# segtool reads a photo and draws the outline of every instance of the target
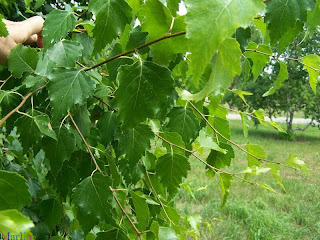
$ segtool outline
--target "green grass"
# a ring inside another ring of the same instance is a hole
[[[290,153],[299,155],[308,165],[310,172],[310,177],[301,172],[284,167],[281,173],[283,177],[283,183],[288,193],[284,193],[275,182],[270,174],[265,174],[255,180],[263,183],[267,183],[281,193],[273,193],[235,179],[231,188],[229,198],[225,206],[221,209],[220,185],[216,178],[207,178],[202,164],[196,160],[192,161],[192,170],[185,181],[194,191],[195,200],[183,188],[179,193],[177,199],[177,208],[182,215],[193,215],[198,214],[202,216],[203,220],[211,222],[214,232],[214,236],[205,225],[201,226],[201,239],[301,239],[320,239],[320,130],[311,127],[302,133],[295,133],[296,141],[280,140],[277,133],[274,129],[259,126],[258,130],[254,128],[249,132],[249,142],[262,145],[266,152],[269,160],[285,162]],[[239,121],[231,121],[232,140],[237,143],[244,143],[241,124]],[[236,157],[233,161],[233,166],[227,171],[238,171],[246,167],[246,155],[236,149]]]

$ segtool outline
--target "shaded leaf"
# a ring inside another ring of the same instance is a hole
[[[52,231],[60,222],[64,215],[64,212],[63,207],[60,202],[60,199],[56,198],[55,199],[51,199],[45,200],[40,203],[40,215],[44,220],[50,231]]]
[[[118,125],[116,114],[114,112],[108,111],[109,112],[104,112],[100,118],[97,123],[97,127],[98,127],[100,135],[100,140],[103,145],[106,146],[114,140],[114,136]]]
[[[185,148],[185,145],[183,141],[181,136],[178,133],[174,132],[162,132],[158,134],[160,135],[160,136],[172,143],[183,148]],[[163,141],[162,145],[166,147],[168,153],[171,152],[171,148],[173,151],[173,152],[182,154],[182,156],[185,152],[182,149],[172,146],[172,148],[171,147],[169,144],[164,141]]]
[[[144,231],[148,227],[150,219],[150,215],[148,206],[145,199],[136,193],[132,191],[130,191],[130,195],[131,195],[138,222],[138,228],[140,231]]]
[[[106,232],[99,232],[97,235],[96,240],[104,240],[108,239],[117,240],[129,240],[128,236],[120,229],[113,229]]]

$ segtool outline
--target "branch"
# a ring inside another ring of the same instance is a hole
[[[105,102],[102,98],[95,96],[93,96],[95,99],[100,100],[98,101],[107,106],[108,110],[111,110],[115,112],[116,113],[118,113],[118,109],[114,109],[111,105]]]
[[[80,130],[77,125],[72,116],[70,113],[71,112],[68,112],[68,116],[69,116],[74,126],[78,133],[85,145],[96,167],[96,171],[97,170],[101,173],[102,171],[97,163],[95,158],[92,153],[90,149],[90,147],[86,141]]]
[[[163,40],[187,34],[186,33],[186,31],[181,31],[183,32],[173,33],[175,34],[166,35],[162,37],[144,44],[138,47],[114,56],[105,60],[105,61],[99,63],[90,67],[84,68],[83,71],[89,71],[107,63],[116,59],[120,58],[120,57],[128,55],[148,46],[152,45]]]
[[[127,218],[135,231],[138,236],[139,239],[142,240],[141,234],[142,234],[137,228],[129,216],[125,211],[117,197],[114,191],[115,191],[110,185],[109,188],[111,191],[113,195],[113,196],[117,203],[121,211]]]
[[[311,120],[305,127],[301,128],[297,127],[297,128],[292,129],[292,133],[294,131],[304,131],[309,127],[312,125],[313,121],[313,119],[311,119]]]
[[[41,90],[47,86],[45,85],[42,86],[26,95],[18,106],[6,115],[5,117],[1,119],[0,123],[0,127],[4,124],[6,120],[10,117],[16,112],[24,105],[28,98],[35,94],[37,92]]]

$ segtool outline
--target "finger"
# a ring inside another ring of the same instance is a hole
[[[38,39],[38,35],[36,34],[34,34],[30,36],[24,43],[25,44],[29,44],[36,43]]]
[[[10,37],[5,37],[7,38],[0,38],[0,64],[4,64],[5,63],[8,61],[8,56],[10,53],[11,49],[12,49],[17,45],[14,40]]]

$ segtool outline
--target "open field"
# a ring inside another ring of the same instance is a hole
[[[296,141],[279,140],[277,131],[260,125],[258,129],[253,128],[249,133],[249,139],[250,143],[263,145],[269,160],[284,162],[290,153],[299,155],[308,165],[311,174],[307,177],[304,173],[290,169],[283,169],[282,173],[284,185],[288,193],[283,193],[270,174],[257,178],[258,182],[267,183],[281,193],[276,194],[242,182],[236,179],[233,182],[230,195],[225,207],[221,209],[220,185],[216,178],[210,179],[206,177],[203,165],[199,162],[193,160],[192,169],[185,181],[194,191],[195,200],[191,197],[187,191],[183,189],[179,192],[177,199],[177,207],[183,215],[193,215],[198,214],[202,216],[203,220],[212,222],[213,236],[205,225],[201,226],[201,239],[300,239],[320,239],[320,131],[316,128],[310,128],[301,133],[295,133]],[[231,121],[232,140],[238,143],[244,143],[241,125],[240,121]],[[229,171],[244,169],[246,165],[246,155],[235,149],[236,157],[233,161],[234,166]]]

